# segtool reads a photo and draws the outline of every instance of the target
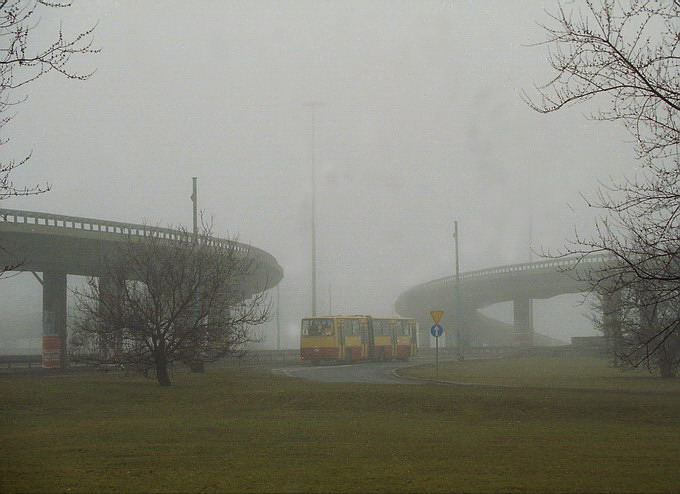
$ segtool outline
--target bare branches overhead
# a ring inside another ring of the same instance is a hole
[[[47,13],[49,9],[62,9],[70,6],[70,2],[49,2],[45,0],[1,0],[0,5],[0,131],[5,130],[13,115],[9,113],[19,104],[27,98],[21,89],[52,71],[70,79],[86,81],[94,72],[81,72],[71,69],[72,58],[79,56],[96,53],[100,50],[94,47],[94,26],[82,32],[72,35],[65,34],[61,25],[51,37],[52,41],[45,43],[35,33],[39,30],[42,15]],[[30,160],[30,154],[21,159],[0,160],[0,200],[10,197],[39,194],[49,190],[49,185],[40,184],[23,186],[16,186],[11,177],[12,172]],[[8,138],[0,136],[0,145],[7,143]]]
[[[536,87],[534,93],[524,92],[524,98],[537,112],[548,113],[593,98],[599,98],[599,111],[591,117],[598,119],[622,122],[636,138],[639,157],[649,164],[662,160],[677,161],[679,140],[680,82],[677,77],[680,66],[680,41],[679,26],[680,2],[649,0],[617,1],[613,0],[589,1],[581,3],[560,4],[556,13],[549,14],[550,22],[542,25],[547,36],[542,43],[548,47],[548,61],[557,74],[553,79]]]
[[[548,113],[592,99],[600,108],[592,117],[600,120],[622,123],[635,138],[637,154],[642,166],[638,176],[603,184],[588,205],[601,211],[591,235],[577,234],[567,249],[567,254],[609,253],[611,260],[604,268],[590,274],[590,281],[602,299],[599,309],[603,311],[601,330],[615,345],[618,360],[630,365],[656,365],[665,377],[673,375],[680,361],[680,2],[652,0],[587,0],[582,2],[559,5],[557,13],[550,14],[550,23],[543,25],[547,38],[543,43],[549,48],[548,61],[557,74],[548,83],[536,87],[532,96],[524,92],[525,101],[537,112]]]

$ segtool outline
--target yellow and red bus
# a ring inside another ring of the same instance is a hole
[[[406,360],[417,353],[417,327],[415,319],[395,317],[377,317],[358,315],[351,316],[324,316],[303,318],[301,324],[300,351],[302,359],[315,363],[341,361],[350,362],[372,360],[386,360],[397,359]]]

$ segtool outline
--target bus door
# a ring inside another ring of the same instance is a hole
[[[365,334],[366,348],[367,351],[365,356],[370,359],[374,359],[376,354],[375,343],[375,338],[373,322],[372,318],[369,317],[362,321],[362,339]]]
[[[365,357],[366,350],[365,346],[366,338],[365,332],[362,328],[362,320],[359,318],[353,317],[349,317],[344,320],[345,350],[347,353],[346,359],[357,360]]]
[[[413,329],[411,325],[411,320],[407,319],[399,319],[396,321],[397,325],[397,358],[407,360],[410,356],[414,355],[413,333]]]
[[[339,348],[338,353],[338,358],[343,359],[348,358],[347,351],[347,340],[345,331],[345,327],[343,319],[335,319],[336,332],[337,336],[337,344]]]
[[[398,343],[398,336],[402,333],[401,328],[401,321],[391,320],[389,323],[390,330],[391,346],[391,358],[393,359],[397,358],[398,354],[398,349],[397,351]]]
[[[409,327],[410,331],[409,332],[411,336],[411,353],[410,351],[411,356],[415,356],[417,353],[417,337],[418,331],[417,322],[412,318],[409,322]]]
[[[357,357],[360,359],[366,359],[369,351],[369,341],[368,326],[368,322],[366,318],[359,318],[354,321],[355,325],[355,329],[359,345],[359,354]]]
[[[379,361],[392,358],[391,357],[393,342],[393,321],[389,319],[379,318],[372,319],[373,343],[374,347],[373,348],[372,358]]]

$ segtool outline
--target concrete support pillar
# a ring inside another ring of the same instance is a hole
[[[519,346],[533,346],[533,300],[528,297],[514,298],[514,323],[513,342]]]
[[[42,366],[46,368],[64,368],[68,367],[67,346],[67,273],[56,271],[44,271],[43,276],[43,331]]]
[[[106,324],[100,328],[99,339],[99,357],[102,361],[113,362],[120,356],[122,348],[122,341],[119,334],[112,330],[114,329]],[[120,289],[112,279],[108,277],[100,277],[98,281],[99,287],[99,309],[102,315],[106,314],[116,302],[116,298],[120,296],[119,291]]]

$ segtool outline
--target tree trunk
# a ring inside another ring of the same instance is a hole
[[[156,374],[158,383],[161,386],[171,386],[171,382],[169,376],[167,366],[167,360],[165,355],[163,351],[160,350],[156,352],[155,357]]]

